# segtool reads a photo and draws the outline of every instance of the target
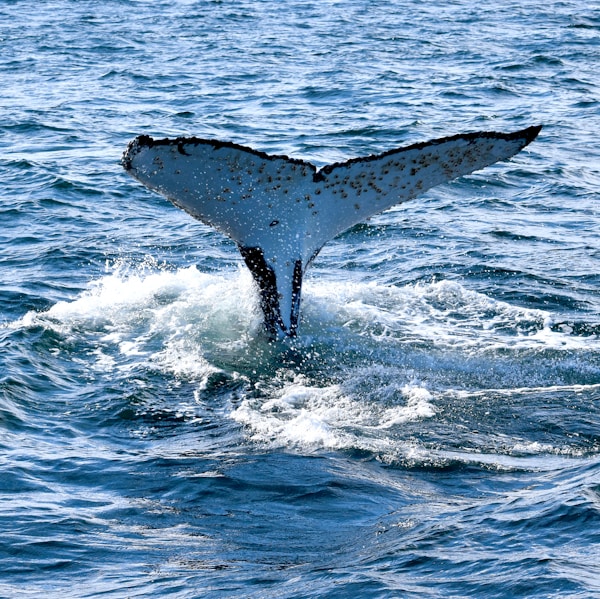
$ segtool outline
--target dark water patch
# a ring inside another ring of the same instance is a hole
[[[27,420],[27,414],[23,412],[19,406],[21,398],[27,394],[28,390],[24,382],[21,380],[8,374],[2,377],[0,381],[0,387],[2,398],[0,408],[0,424],[7,433],[21,429],[25,427]],[[7,450],[6,445],[3,450]]]
[[[576,29],[589,29],[591,30],[600,29],[600,23],[597,18],[589,17],[577,17],[577,22],[570,24],[569,27]]]
[[[510,231],[496,230],[490,232],[490,235],[502,239],[506,239],[510,241],[523,241],[528,243],[538,241],[545,241],[535,236],[517,234]]]
[[[95,186],[83,184],[82,182],[61,177],[56,177],[52,183],[50,188],[57,190],[61,195],[66,197],[70,194],[77,195],[80,199],[82,196],[97,197],[101,197],[105,195],[105,192]]]
[[[2,327],[28,312],[37,310],[42,311],[49,308],[54,302],[46,297],[33,296],[15,283],[12,288],[5,288],[0,295],[0,300],[2,303],[2,310],[0,323],[0,327]]]
[[[600,338],[600,324],[595,322],[589,322],[581,321],[577,322],[572,321],[552,323],[552,329],[559,331],[564,332],[578,336],[587,337],[596,337]]]

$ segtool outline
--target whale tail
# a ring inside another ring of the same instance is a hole
[[[302,279],[308,266],[326,242],[350,227],[383,210],[416,197],[432,187],[512,157],[536,138],[542,127],[536,126],[511,133],[484,132],[463,134],[411,145],[379,154],[328,165],[319,170],[309,162],[277,155],[271,155],[232,143],[194,138],[155,139],[140,135],[129,144],[123,156],[122,163],[127,172],[151,189],[167,197],[174,205],[233,239],[258,285],[266,330],[270,337],[296,336],[298,325]]]

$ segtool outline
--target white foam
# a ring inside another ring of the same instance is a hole
[[[390,342],[406,344],[425,343],[431,346],[469,352],[528,349],[545,349],[566,350],[583,349],[590,346],[590,338],[573,335],[569,326],[552,331],[553,321],[551,313],[541,310],[524,308],[494,299],[465,287],[457,282],[447,280],[401,287],[381,285],[372,282],[334,281],[309,281],[305,287],[304,312],[319,326],[325,324],[351,329],[355,335],[372,337],[380,342]]]
[[[386,409],[383,415],[380,427],[384,429],[400,424],[415,420],[433,417],[436,411],[432,403],[433,397],[427,389],[419,387],[413,387],[406,385],[403,389],[403,393],[407,400],[406,405]]]
[[[110,368],[128,368],[133,361],[149,364],[154,368],[176,375],[203,377],[219,369],[204,355],[216,347],[234,345],[249,332],[258,328],[260,320],[250,273],[243,269],[218,274],[202,273],[195,267],[168,269],[146,264],[135,266],[119,263],[111,272],[90,284],[89,288],[73,300],[58,302],[45,312],[30,312],[11,326],[20,327],[42,326],[54,330],[65,337],[92,344],[92,349],[88,353],[96,358],[95,369],[100,370]]]
[[[600,391],[600,384],[571,384],[569,385],[557,385],[522,387],[498,388],[471,390],[459,390],[449,389],[444,391],[444,395],[449,397],[468,398],[474,398],[485,397],[489,395],[509,396],[533,395],[542,394],[570,393],[577,394]]]
[[[349,379],[342,385],[315,386],[300,374],[260,398],[245,398],[231,414],[232,418],[244,425],[250,439],[263,444],[310,447],[323,447],[331,449],[352,448],[374,450],[387,449],[389,441],[384,431],[408,422],[432,417],[435,413],[432,396],[425,388],[408,385],[399,385],[386,391],[386,398],[379,396],[371,399],[363,395],[360,390],[368,373],[361,369],[349,375]]]

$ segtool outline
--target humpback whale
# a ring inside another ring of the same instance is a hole
[[[512,133],[482,132],[461,134],[390,150],[382,153],[331,164],[319,169],[309,162],[281,155],[271,155],[231,142],[189,137],[155,139],[142,134],[130,142],[123,155],[122,164],[127,172],[149,188],[163,195],[176,206],[234,240],[258,287],[266,331],[271,339],[297,335],[302,281],[307,268],[326,242],[354,225],[379,212],[416,197],[432,187],[512,157],[536,138],[542,126],[534,126]]]

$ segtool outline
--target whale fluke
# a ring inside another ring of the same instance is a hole
[[[512,133],[484,132],[463,134],[411,145],[379,154],[332,164],[319,169],[309,162],[280,155],[269,155],[234,143],[188,137],[155,140],[145,134],[131,141],[122,157],[123,168],[147,187],[167,197],[173,204],[233,239],[258,285],[266,330],[271,337],[297,335],[302,279],[308,266],[326,242],[350,227],[383,210],[416,197],[432,187],[512,157],[536,138],[542,127],[534,126]]]

